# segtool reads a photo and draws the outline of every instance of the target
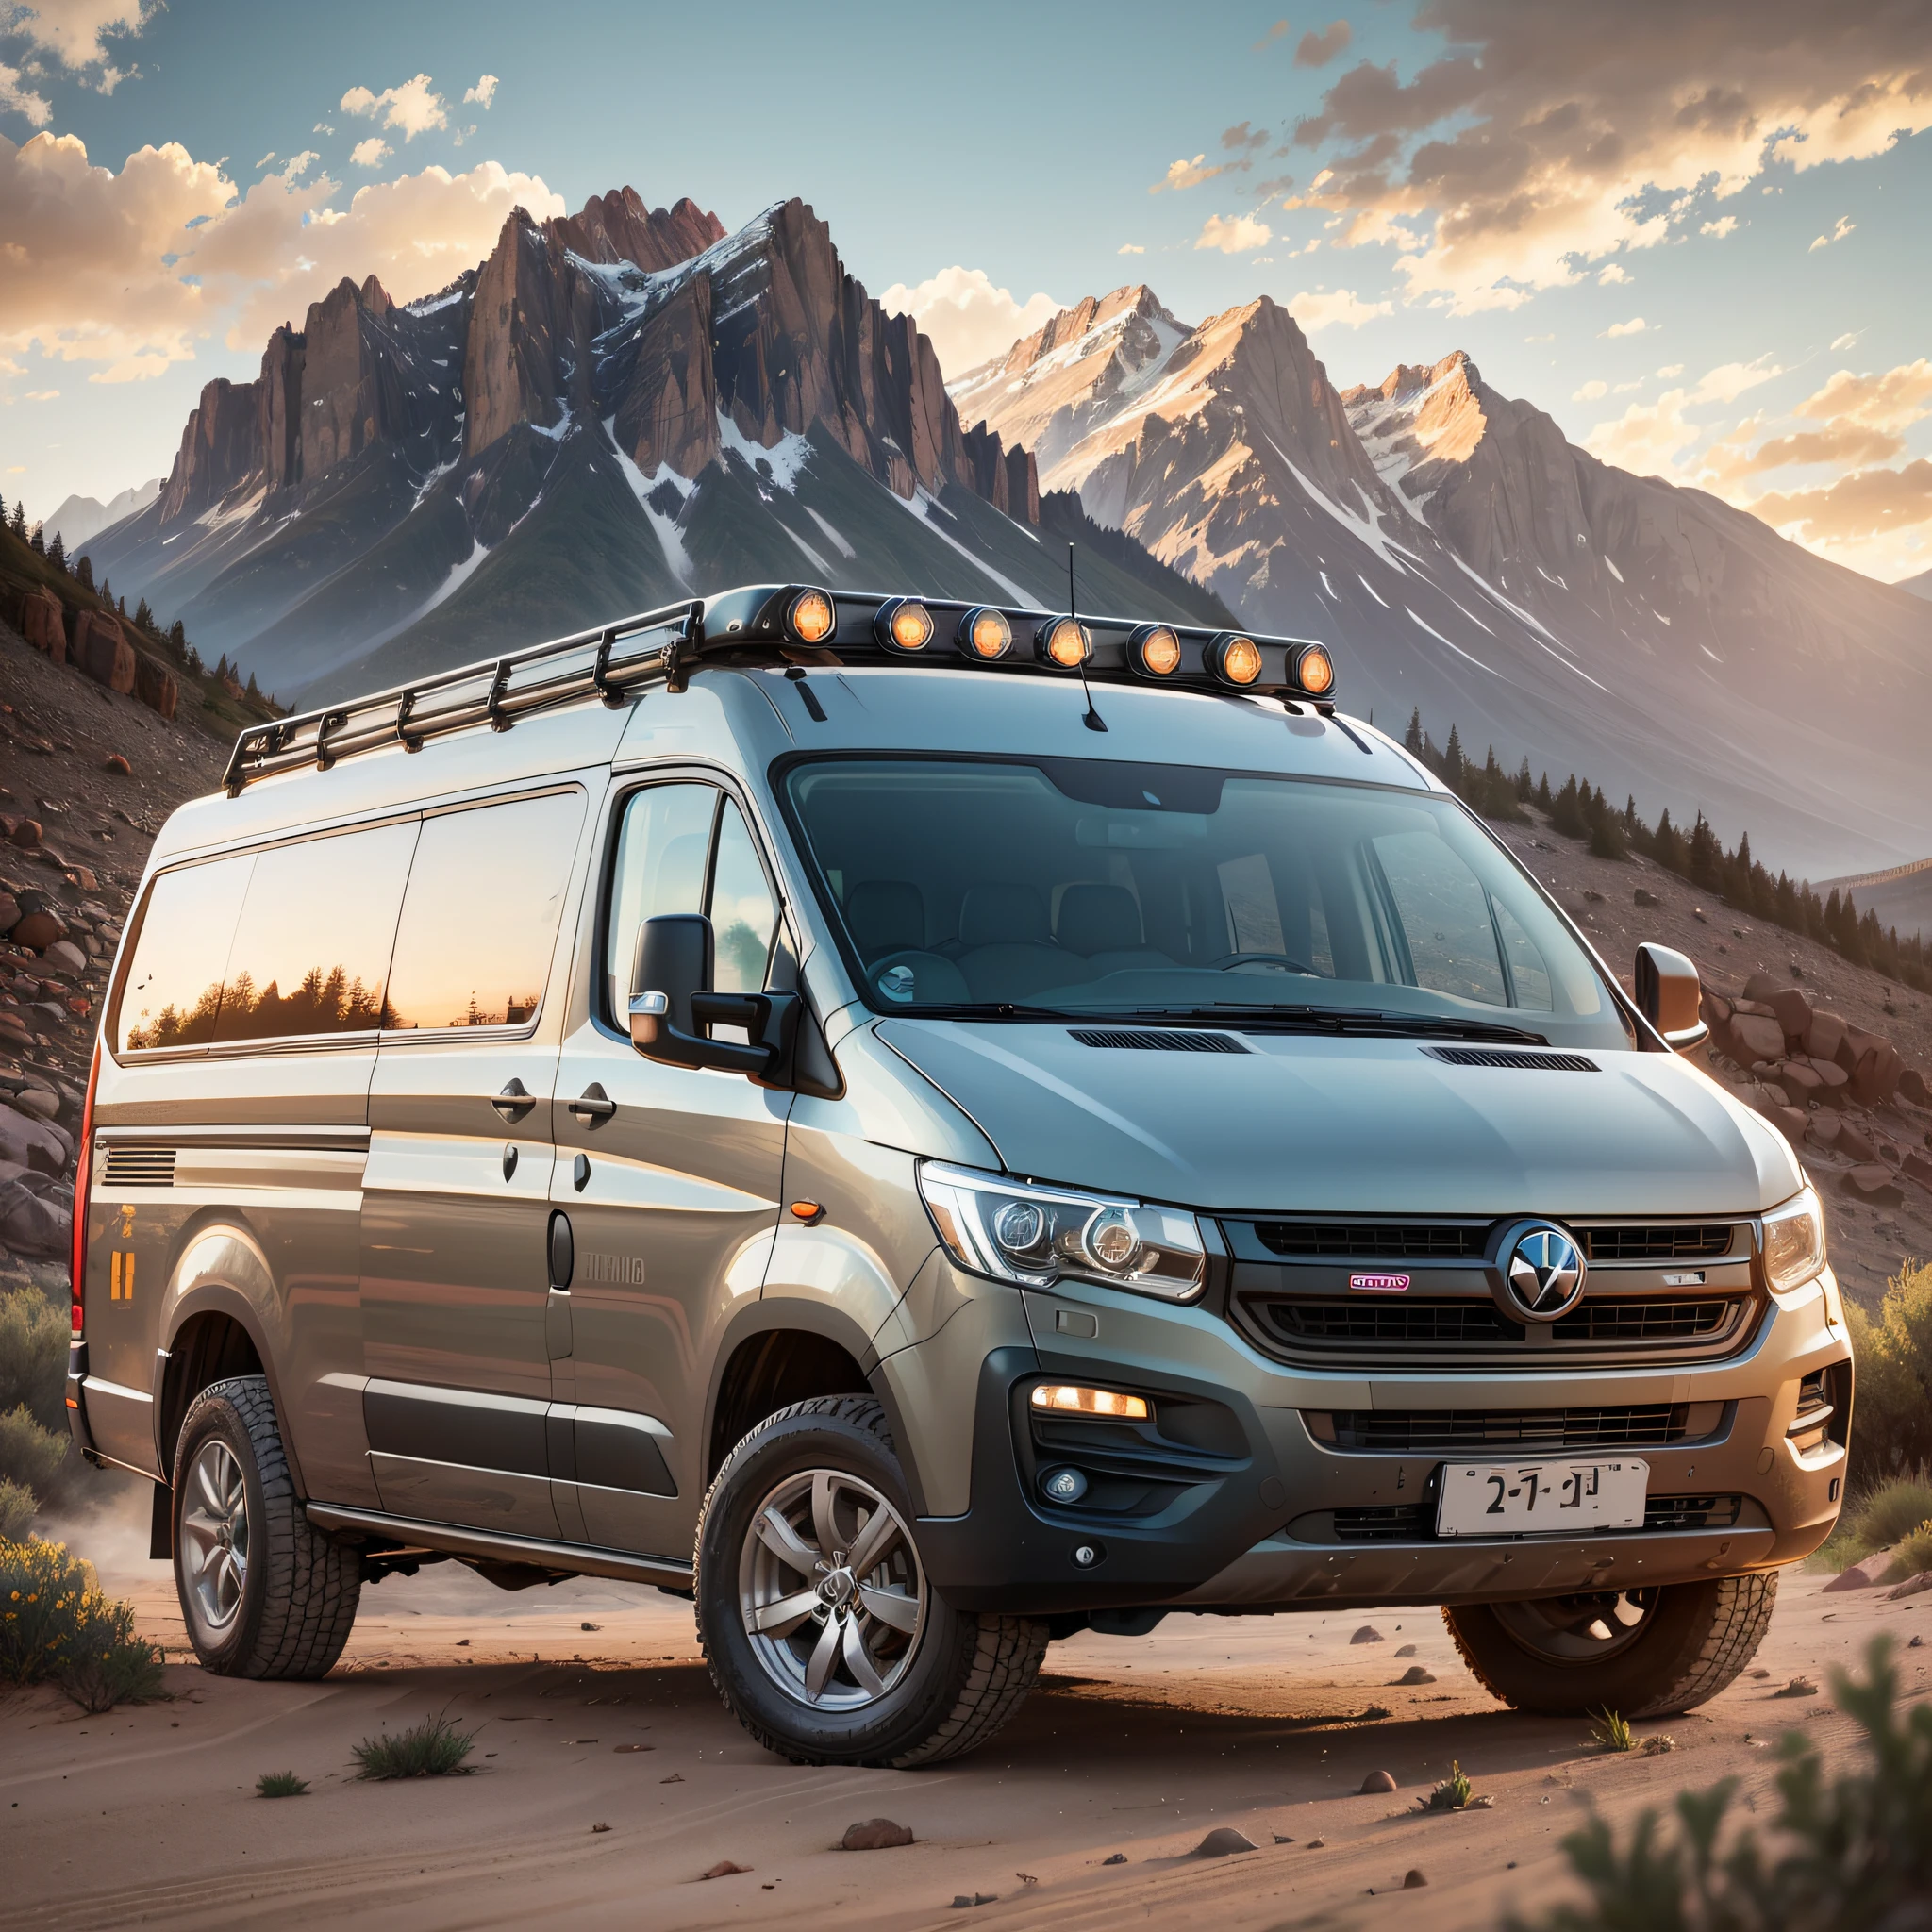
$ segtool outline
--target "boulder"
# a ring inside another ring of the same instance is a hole
[[[1807,1138],[1810,1115],[1802,1108],[1787,1105],[1771,1109],[1769,1116],[1795,1147]]]
[[[840,1848],[846,1851],[865,1851],[907,1846],[914,1843],[914,1834],[910,1828],[885,1818],[875,1818],[851,1824],[841,1839]]]
[[[1804,1060],[1789,1060],[1779,1067],[1775,1076],[1793,1107],[1803,1108],[1819,1096],[1819,1091],[1823,1084],[1821,1076]]]
[[[32,851],[40,847],[43,829],[40,822],[24,816],[13,823],[8,836],[11,843],[17,848],[24,851]]]
[[[1656,894],[1641,887],[1637,887],[1634,892],[1634,904],[1641,908],[1654,908],[1661,906],[1661,901]]]
[[[134,693],[141,702],[168,721],[175,719],[178,702],[178,684],[173,671],[159,659],[146,653],[136,653]]]
[[[36,953],[43,953],[48,946],[65,938],[67,930],[64,921],[49,909],[28,912],[15,924],[10,936],[13,942]]]
[[[1807,1062],[1819,1079],[1820,1085],[1816,1097],[1827,1106],[1842,1107],[1848,1099],[1849,1075],[1834,1061],[1813,1058]]]
[[[1789,1040],[1802,1042],[1809,1027],[1813,1015],[1811,1006],[1803,993],[1795,989],[1781,989],[1767,1000]]]
[[[0,1186],[0,1241],[13,1253],[48,1257],[68,1252],[72,1242],[72,1214],[58,1201],[31,1191],[27,1183],[18,1181]]]
[[[1822,1110],[1809,1124],[1809,1136],[1813,1142],[1824,1148],[1833,1148],[1839,1143],[1844,1125],[1841,1116],[1828,1110]]]
[[[1770,974],[1760,971],[1753,974],[1747,980],[1743,990],[1743,998],[1755,1002],[1769,1002],[1781,989],[1779,983]]]
[[[118,775],[131,775],[131,766],[125,755],[118,753],[110,753],[104,760],[103,770]]]
[[[1901,1164],[1901,1172],[1927,1189],[1932,1189],[1932,1158],[1916,1150],[1908,1150],[1904,1156]]]
[[[1394,1791],[1400,1787],[1391,1774],[1385,1770],[1376,1770],[1366,1774],[1359,1788],[1359,1794],[1385,1793]]]
[[[46,964],[58,977],[77,980],[86,970],[87,955],[68,938],[57,941],[45,950],[43,957]]]
[[[1896,1049],[1883,1041],[1871,1044],[1859,1057],[1857,1066],[1852,1070],[1848,1085],[1851,1098],[1861,1106],[1877,1107],[1887,1104],[1895,1093],[1903,1070],[1902,1059]]]
[[[1824,1591],[1831,1592],[1875,1588],[1890,1580],[1900,1562],[1895,1548],[1874,1553],[1833,1577],[1824,1587]]]
[[[51,1121],[58,1114],[60,1103],[57,1094],[43,1088],[26,1087],[12,1095],[8,1104],[43,1121]]]
[[[49,657],[58,664],[66,662],[67,642],[61,602],[49,586],[37,586],[24,597],[20,614],[20,633],[29,644]]]
[[[1775,1061],[1782,1059],[1785,1049],[1785,1036],[1777,1021],[1740,1011],[1733,1015],[1727,1033],[1735,1048],[1732,1057],[1746,1067],[1767,1060]]]
[[[1837,1142],[1838,1150],[1855,1162],[1871,1162],[1877,1158],[1875,1146],[1859,1124],[1847,1121],[1843,1124]]]
[[[1904,1193],[1890,1169],[1882,1162],[1871,1162],[1855,1166],[1842,1177],[1841,1189],[1848,1196],[1874,1207],[1895,1207],[1903,1205]]]
[[[99,611],[83,611],[76,618],[74,657],[80,669],[99,682],[119,692],[132,694],[136,681],[136,655],[117,619]]]
[[[0,938],[9,934],[22,917],[22,909],[18,901],[12,893],[0,890]]]
[[[66,1136],[51,1123],[42,1122],[8,1104],[0,1104],[0,1159],[43,1174],[58,1175],[66,1166],[70,1143]]]
[[[1932,1108],[1932,1083],[1928,1083],[1926,1074],[1918,1068],[1906,1068],[1901,1073],[1898,1083],[1897,1096],[1920,1108]],[[4,905],[0,905],[0,930],[4,930]]]
[[[1814,1009],[1805,1039],[1805,1051],[1809,1058],[1833,1061],[1849,1028],[1847,1022],[1840,1015],[1826,1011]]]

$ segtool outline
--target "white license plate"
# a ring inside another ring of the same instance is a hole
[[[1642,1526],[1649,1472],[1646,1461],[1627,1457],[1609,1461],[1560,1461],[1445,1464],[1441,1470],[1437,1531],[1441,1537],[1580,1532]]]

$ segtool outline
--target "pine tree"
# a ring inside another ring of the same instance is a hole
[[[144,596],[139,599],[133,621],[137,627],[146,633],[153,634],[157,628],[155,617]]]
[[[1535,795],[1535,786],[1526,754],[1515,779],[1515,789],[1519,800],[1525,804],[1531,802]]]
[[[127,615],[124,596],[117,601],[116,607],[118,615],[125,619]]]
[[[1543,771],[1534,795],[1535,802],[1539,808],[1547,813],[1554,809],[1554,800],[1547,771]]]
[[[177,658],[186,658],[188,648],[183,622],[178,617],[171,625],[167,634],[167,641]]]
[[[111,608],[113,602],[113,596],[109,583],[104,578],[99,588],[99,594],[104,605]]]
[[[1404,737],[1404,745],[1410,754],[1418,758],[1423,758],[1424,746],[1424,737],[1418,706],[1412,709],[1411,719]]]
[[[30,546],[36,555],[45,557],[45,545],[42,526],[36,524],[29,540]]]
[[[1452,788],[1459,790],[1465,774],[1465,760],[1460,742],[1458,727],[1453,721],[1448,741],[1443,755],[1444,775]]]
[[[8,526],[12,535],[25,541],[27,536],[23,500],[17,499]]]
[[[1564,836],[1580,840],[1588,837],[1589,824],[1582,807],[1579,782],[1574,773],[1566,780],[1561,790],[1556,796],[1552,809],[1552,824],[1554,829]]]
[[[91,556],[84,553],[75,562],[73,567],[75,576],[84,589],[92,592],[95,588]]]
[[[47,546],[46,555],[49,562],[65,573],[67,567],[64,542],[60,533],[57,529]]]

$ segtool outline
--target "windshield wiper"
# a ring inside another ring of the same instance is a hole
[[[1425,1037],[1507,1044],[1548,1045],[1547,1037],[1529,1030],[1492,1023],[1357,1008],[1291,1004],[1256,1004],[1224,1001],[1211,1007],[1136,1008],[1133,1017],[1208,1024],[1238,1027],[1257,1020],[1269,1029],[1358,1037]]]

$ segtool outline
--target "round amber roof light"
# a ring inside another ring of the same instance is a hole
[[[1076,670],[1091,656],[1091,641],[1084,626],[1070,615],[1050,619],[1041,625],[1036,637],[1036,652],[1041,661],[1062,670]]]
[[[822,644],[833,634],[837,622],[835,607],[828,593],[813,587],[797,591],[787,608],[785,622],[786,629],[794,641],[810,645]]]
[[[1332,689],[1335,677],[1332,660],[1326,651],[1318,644],[1303,649],[1297,660],[1296,678],[1302,689],[1317,696],[1324,694]]]
[[[1252,639],[1238,633],[1224,633],[1213,641],[1208,655],[1209,668],[1222,681],[1241,688],[1253,685],[1260,678],[1263,666],[1261,651]]]
[[[1183,654],[1180,640],[1172,628],[1163,625],[1152,625],[1139,627],[1129,639],[1129,658],[1133,668],[1142,675],[1161,679],[1172,676],[1181,666]]]
[[[934,621],[926,607],[915,599],[894,599],[881,607],[875,624],[875,634],[880,643],[891,650],[908,654],[924,651],[934,635]]]
[[[961,622],[958,639],[960,649],[971,658],[990,662],[1003,658],[1012,647],[1012,633],[1009,622],[1001,610],[989,607],[978,607],[967,612]]]

